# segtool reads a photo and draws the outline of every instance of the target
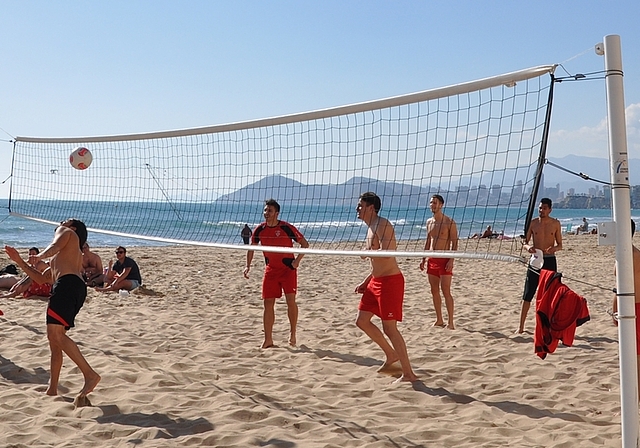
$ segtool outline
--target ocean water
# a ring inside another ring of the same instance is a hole
[[[83,203],[68,201],[34,201],[30,204],[20,203],[18,212],[57,222],[73,216],[82,219],[89,227],[105,229],[109,231],[176,239],[233,244],[241,244],[240,231],[246,222],[252,228],[262,222],[262,204],[192,204],[128,203]],[[321,247],[323,243],[342,241],[362,241],[366,233],[366,225],[358,220],[353,206],[293,206],[284,206],[279,217],[295,225],[315,247]],[[470,207],[448,210],[445,206],[445,213],[450,214],[457,221],[460,238],[465,238],[491,224],[494,231],[513,237],[524,233],[524,210],[493,207]],[[9,215],[8,200],[0,200],[0,239],[3,245],[10,245],[18,247],[46,247],[51,241],[56,226]],[[383,208],[380,214],[393,222],[398,240],[423,240],[425,235],[425,221],[432,215],[428,209],[403,208]],[[563,230],[576,227],[582,223],[582,218],[586,217],[592,227],[599,222],[613,221],[611,210],[553,209],[552,216],[560,220]],[[92,247],[137,246],[158,246],[166,244],[158,241],[132,238],[90,231],[89,242]]]

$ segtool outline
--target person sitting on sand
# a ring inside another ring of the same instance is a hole
[[[21,280],[21,276],[19,275],[15,265],[10,264],[0,270],[0,289],[8,289],[12,288],[15,284]]]
[[[92,287],[101,286],[104,284],[105,278],[102,261],[99,255],[90,251],[89,243],[85,243],[82,250],[83,255],[83,259],[82,263],[83,267],[83,277],[88,286]]]
[[[475,239],[480,238],[491,238],[497,236],[492,230],[492,226],[488,226],[482,234],[476,233],[469,238]]]
[[[34,281],[30,276],[26,275],[14,284],[9,291],[0,295],[0,298],[14,298],[21,295],[25,298],[34,296],[47,298],[50,296],[52,284],[50,277],[47,277],[48,281],[41,283]],[[39,259],[34,266],[29,261],[29,265],[33,267],[43,274],[50,266],[45,262]],[[38,247],[33,247],[28,250],[29,260],[40,253]]]
[[[589,225],[587,220],[586,217],[583,217],[583,223],[578,227],[576,231],[576,235],[578,235],[580,233],[589,233],[588,229]]]
[[[126,256],[126,249],[122,246],[118,246],[115,252],[117,260],[109,269],[104,280],[107,286],[103,287],[95,287],[96,291],[103,292],[124,290],[131,291],[142,285],[142,280],[139,267],[135,261],[131,258]]]

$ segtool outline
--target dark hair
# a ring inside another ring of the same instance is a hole
[[[636,227],[635,223],[633,219],[631,219],[631,232],[632,238],[635,233],[635,227]]]
[[[542,198],[540,201],[540,203],[546,205],[551,209],[552,207],[552,200],[549,198]]]
[[[444,204],[445,202],[444,197],[438,194],[435,194],[431,197],[437,199],[440,203]]]
[[[366,192],[361,195],[359,199],[368,204],[368,205],[372,205],[374,206],[374,210],[375,210],[377,214],[381,208],[381,199],[373,192]]]
[[[71,227],[75,227],[75,232],[79,239],[79,246],[81,251],[82,251],[84,244],[87,240],[88,232],[85,224],[81,221],[77,219],[70,219]]]
[[[274,199],[267,199],[269,200],[265,200],[265,205],[268,206],[272,206],[276,209],[274,210],[279,213],[280,211],[280,206],[278,202]]]
[[[38,254],[39,254],[40,251],[39,250],[37,247],[31,247],[30,249],[29,247],[29,252],[31,251],[35,251],[37,255]]]
[[[116,249],[116,251],[118,250],[122,250],[126,255],[126,248],[122,246],[118,246]]]

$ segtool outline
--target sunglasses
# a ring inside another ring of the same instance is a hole
[[[126,252],[122,251],[115,251],[116,254],[123,254]]]

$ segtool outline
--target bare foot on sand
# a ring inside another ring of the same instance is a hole
[[[46,395],[51,396],[57,396],[57,388],[53,388],[49,387],[46,391]]]
[[[388,360],[376,371],[379,373],[392,373],[396,372],[401,369],[400,365],[396,365],[396,364],[399,360],[399,358],[397,358],[393,360]]]
[[[437,321],[431,326],[434,327],[445,328],[446,326],[446,325],[443,321],[439,322]]]
[[[92,405],[90,401],[86,395],[78,395],[74,400],[74,405],[76,408],[83,407],[92,406]]]
[[[296,341],[296,336],[295,334],[291,334],[289,340],[289,345],[292,346],[296,346],[297,340]]]
[[[274,341],[264,341],[262,345],[259,347],[262,349],[274,348],[275,346],[273,342]]]
[[[411,375],[404,375],[404,374],[399,378],[395,380],[392,384],[396,384],[404,382],[409,382],[413,383],[414,382],[419,381],[419,379],[416,375],[412,373]]]
[[[78,396],[80,397],[84,397],[93,391],[101,379],[100,375],[94,372],[91,376],[85,378],[85,383],[83,388],[80,392]]]

